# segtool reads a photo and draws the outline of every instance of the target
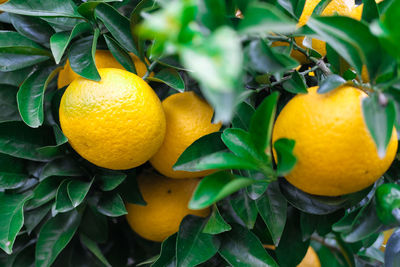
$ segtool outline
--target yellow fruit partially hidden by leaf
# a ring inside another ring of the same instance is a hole
[[[314,249],[313,249],[310,245],[305,256],[299,265],[296,266],[298,267],[321,267],[321,264],[318,256]]]
[[[381,251],[384,252],[386,248],[386,245],[389,239],[395,230],[395,228],[389,230],[387,230],[383,232],[383,237],[384,239],[382,244],[380,248]]]
[[[293,152],[297,159],[297,163],[291,172],[285,176],[288,181],[301,190],[311,194],[327,196],[337,196],[362,190],[375,182],[389,168],[396,154],[398,142],[396,130],[393,129],[392,136],[387,148],[386,154],[382,159],[378,155],[377,148],[365,124],[362,111],[361,102],[367,95],[359,89],[349,86],[344,86],[324,94],[317,93],[318,87],[309,88],[308,94],[297,95],[287,103],[277,118],[273,131],[273,142],[281,138],[287,138],[295,140],[295,146]]]
[[[80,77],[73,81],[66,90],[61,100],[59,112],[62,130],[72,147],[85,159],[101,167],[112,169],[129,169],[141,165],[154,155],[162,144],[165,133],[165,116],[159,98],[148,84],[138,76],[125,70],[107,68],[99,70],[101,81],[97,82]]]
[[[195,189],[199,181],[198,179],[191,179],[179,180],[163,177],[153,173],[145,172],[138,177],[138,184],[143,197],[147,204],[146,206],[135,204],[127,204],[126,208],[128,212],[126,216],[128,223],[135,232],[144,238],[152,241],[161,242],[171,235],[179,230],[179,226],[182,220],[185,216],[190,214],[203,217],[207,217],[210,212],[209,208],[198,210],[189,210],[188,204]]]
[[[110,51],[106,50],[97,50],[95,54],[95,62],[97,68],[115,68],[125,70],[125,69],[115,58]],[[67,61],[63,70],[60,71],[58,78],[58,88],[61,88],[70,84],[74,80],[80,76],[72,70],[68,60]],[[132,53],[129,53],[132,59],[138,76],[143,77],[147,70],[146,66],[137,56]]]
[[[162,174],[172,178],[193,178],[205,176],[213,172],[211,171],[190,172],[184,171],[174,171],[172,168],[182,153],[196,140],[205,135],[218,131],[221,127],[221,123],[215,124],[212,123],[213,111],[212,107],[205,101],[198,96],[193,92],[186,92],[172,95],[165,99],[162,103],[165,112],[167,127],[164,141],[158,152],[152,157],[150,161],[154,168]]]

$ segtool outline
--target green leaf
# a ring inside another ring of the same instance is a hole
[[[95,242],[83,234],[80,234],[80,239],[83,245],[85,245],[97,258],[98,259],[107,267],[111,267],[111,265],[104,256],[102,252],[96,243],[97,242]]]
[[[214,206],[214,207],[213,211],[208,220],[206,225],[204,226],[203,233],[211,234],[214,235],[222,233],[228,231],[230,231],[232,228],[229,224],[225,222],[219,211],[217,206]]]
[[[189,204],[189,209],[202,209],[209,206],[218,201],[242,188],[246,187],[255,182],[255,180],[249,178],[241,177],[232,174],[227,172],[218,172],[207,176],[202,179],[198,185]]]
[[[2,122],[13,121],[20,121],[21,119],[19,115],[18,108],[16,100],[16,93],[18,89],[12,86],[2,85],[0,87],[0,123]],[[0,79],[2,78],[0,73]]]
[[[386,245],[385,254],[385,266],[388,267],[394,267],[399,265],[400,263],[400,231],[398,230],[392,234],[388,241]]]
[[[7,254],[11,254],[13,249],[13,245],[17,235],[22,227],[24,220],[23,213],[23,209],[25,202],[33,196],[29,193],[21,194],[12,194],[0,193],[0,219],[1,217],[0,226],[0,248],[6,252]]]
[[[161,247],[161,251],[159,256],[155,262],[150,266],[153,267],[171,267],[176,266],[176,244],[177,234],[172,235],[162,242]]]
[[[36,42],[41,43],[45,45],[49,42],[51,35],[54,34],[54,30],[48,23],[41,19],[36,17],[24,16],[14,14],[10,14],[11,21],[14,27],[19,33],[28,38]]]
[[[185,90],[185,85],[183,80],[178,71],[174,69],[170,68],[164,68],[154,76],[152,77],[148,77],[147,80],[152,81],[161,82],[180,92],[184,92]]]
[[[101,20],[114,38],[128,51],[133,53],[138,56],[140,55],[137,51],[130,28],[130,21],[125,17],[119,13],[116,9],[111,6],[107,4],[99,4],[96,8],[95,13],[97,18]]]
[[[291,139],[281,138],[274,142],[274,146],[277,156],[277,171],[279,176],[283,176],[287,174],[292,170],[295,165],[297,161],[296,157],[293,154],[293,150],[295,145],[295,141]]]
[[[199,16],[200,20],[202,23],[204,25],[212,31],[217,29],[217,28],[227,24],[230,25],[229,20],[227,20],[226,7],[225,1],[221,0],[202,0],[199,4]]]
[[[287,214],[287,202],[285,198],[281,193],[279,188],[279,184],[276,180],[275,182],[270,183],[265,194],[256,201],[258,211],[267,226],[269,232],[275,245],[278,246],[281,237],[285,226]]]
[[[108,225],[108,220],[106,216],[102,214],[97,211],[96,207],[90,205],[86,206],[80,225],[80,233],[83,234],[92,240],[98,243],[103,243],[107,241],[108,237],[109,230]],[[93,199],[88,199],[89,204],[92,200]]]
[[[201,232],[206,222],[204,218],[188,215],[181,222],[177,238],[176,249],[177,266],[195,266],[206,261],[215,255],[218,250],[219,246],[219,242],[212,235]]]
[[[290,79],[286,81],[282,84],[285,90],[287,91],[295,94],[300,93],[307,93],[307,87],[306,82],[304,76],[300,75],[298,71],[294,71],[291,76],[291,79]]]
[[[322,81],[318,88],[317,92],[321,94],[329,92],[337,88],[342,85],[347,81],[341,77],[341,76],[333,74],[329,76],[324,80]]]
[[[373,94],[372,96],[364,98],[362,101],[362,108],[365,122],[368,129],[376,145],[378,154],[380,158],[384,158],[386,154],[386,150],[391,138],[395,120],[396,114],[394,103],[390,100],[388,103],[380,104],[381,100],[379,98],[380,94]],[[380,96],[385,97],[384,94]]]
[[[26,67],[28,68],[19,69],[14,71],[10,71],[4,72],[0,71],[0,84],[5,84],[14,86],[19,87],[32,71],[33,69],[33,67]]]
[[[19,111],[22,118],[25,123],[32,128],[36,128],[42,125],[44,120],[44,113],[43,109],[44,99],[44,94],[49,82],[53,79],[60,69],[53,66],[41,69],[40,69],[29,76],[24,82],[21,86],[17,94],[17,99]]]
[[[81,176],[85,173],[83,171],[76,161],[69,157],[62,157],[64,158],[59,158],[49,162],[44,166],[42,171],[40,175],[40,180],[43,180],[51,176]]]
[[[47,204],[42,206],[24,213],[24,226],[25,226],[28,233],[29,235],[35,229],[49,212],[51,210],[52,204],[53,203],[49,203]]]
[[[88,193],[93,181],[89,182],[85,182],[78,180],[73,180],[68,183],[67,188],[68,195],[71,202],[74,208],[78,207],[82,202],[85,198]]]
[[[278,93],[275,92],[263,100],[252,117],[250,125],[250,134],[253,141],[256,147],[261,151],[266,151],[264,152],[268,154],[272,153],[269,150],[271,139],[273,123],[275,118],[276,108],[278,97]]]
[[[71,240],[75,233],[79,225],[81,219],[81,215],[76,211],[74,210],[68,213],[61,213],[47,221],[40,230],[36,246],[36,250],[35,259],[36,266],[41,266],[46,267],[50,266],[54,261],[58,255],[67,245]]]
[[[124,203],[120,195],[118,194],[111,194],[107,195],[103,195],[98,204],[98,211],[103,214],[110,217],[116,217],[121,216],[127,214]]]
[[[25,165],[26,163],[22,160],[15,158],[9,156],[4,154],[0,154],[0,190],[9,189],[13,189],[22,186],[29,177],[25,170]]]
[[[137,72],[133,61],[130,55],[112,38],[107,35],[103,35],[105,39],[107,46],[112,54],[121,65],[127,70],[135,74],[137,74]]]
[[[0,31],[0,71],[12,71],[22,69],[47,60],[50,58],[51,54],[41,46],[25,37],[17,32],[7,31]]]
[[[128,174],[128,177],[118,186],[117,191],[122,197],[126,202],[136,204],[142,205],[146,205],[146,203],[143,198],[139,189],[139,187],[135,176],[134,173],[131,174]]]
[[[363,0],[362,20],[367,22],[370,23],[373,21],[377,19],[379,19],[379,13],[377,5],[378,4],[374,1],[376,0]]]
[[[83,22],[78,24],[71,30],[73,31],[68,31],[58,32],[51,36],[50,41],[50,47],[56,63],[59,64],[63,55],[64,55],[66,49],[72,40],[73,39],[78,36],[87,31],[91,30],[91,26],[89,23]]]
[[[268,32],[283,33],[289,33],[293,32],[296,28],[296,21],[287,16],[273,5],[265,3],[254,2],[248,6],[246,11],[244,15],[244,19],[240,22],[239,26],[239,30],[241,34],[263,34]]]
[[[80,39],[74,42],[71,46],[69,54],[69,60],[72,70],[84,78],[96,81],[100,81],[101,78],[98,72],[95,64],[94,57],[96,49],[97,41],[99,34],[99,30],[95,30],[94,36],[89,36],[85,38]]]
[[[246,195],[248,194],[240,194],[229,200],[232,207],[235,212],[244,223],[248,229],[253,229],[258,213],[257,207],[256,206],[256,202],[251,199]]]
[[[237,267],[257,266],[262,267],[278,267],[277,263],[274,260],[266,251],[263,247],[260,241],[254,234],[244,227],[236,224],[234,224],[231,231],[221,234],[222,239],[221,242],[221,246],[219,250],[219,254],[231,265]]]
[[[57,190],[62,179],[61,177],[53,177],[46,179],[38,184],[33,191],[33,198],[28,202],[27,203],[26,208],[29,210],[36,208],[48,202],[54,198],[57,192]]]
[[[245,102],[243,102],[238,105],[233,118],[232,123],[232,127],[236,128],[240,128],[247,131],[249,130],[251,118],[255,111],[253,107],[249,104]]]
[[[106,191],[110,191],[114,189],[122,183],[127,177],[128,176],[124,173],[114,172],[113,173],[109,173],[99,174],[95,176],[95,181],[99,183],[99,186],[101,190]]]
[[[74,209],[74,206],[73,206],[69,196],[68,193],[68,187],[67,187],[70,180],[66,179],[59,185],[59,187],[56,194],[55,205],[55,209],[56,211],[61,213],[70,211],[70,210]]]
[[[33,16],[62,17],[69,17],[82,18],[76,10],[75,4],[70,0],[56,0],[52,1],[40,0],[33,1],[19,0],[10,0],[0,6],[0,10],[7,12],[23,15]]]
[[[20,158],[29,159],[35,161],[46,161],[50,160],[54,158],[54,154],[47,154],[41,153],[38,149],[50,144],[49,141],[54,139],[53,130],[49,127],[41,127],[37,129],[33,129],[27,126],[22,122],[6,122],[0,124],[0,152],[6,154],[16,157]]]
[[[278,0],[278,3],[295,18],[298,19],[299,19],[303,11],[304,7],[306,1],[304,0],[296,1],[298,0]]]

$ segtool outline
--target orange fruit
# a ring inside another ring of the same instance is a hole
[[[314,249],[310,246],[309,247],[305,256],[301,262],[296,266],[299,267],[321,267],[321,264],[318,256]]]
[[[125,70],[108,68],[99,70],[101,81],[97,82],[80,77],[74,80],[67,88],[61,100],[59,111],[61,128],[73,148],[84,158],[98,166],[111,169],[128,169],[136,167],[144,163],[156,153],[163,141],[165,133],[165,116],[159,99],[150,86],[138,76]]]
[[[126,219],[133,230],[138,234],[144,238],[152,241],[161,242],[171,235],[179,230],[180,223],[185,216],[190,214],[202,217],[206,217],[210,212],[209,208],[198,210],[189,210],[188,204],[197,185],[200,180],[194,179],[188,179],[182,180],[172,179],[148,172],[144,172],[138,178],[138,184],[143,197],[147,204],[146,206],[135,204],[126,204],[126,208],[128,212]]]

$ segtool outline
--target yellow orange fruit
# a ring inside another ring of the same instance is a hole
[[[389,168],[396,154],[398,142],[395,128],[383,159],[378,156],[377,148],[365,124],[362,111],[361,102],[367,95],[359,89],[349,86],[343,86],[324,94],[317,93],[318,87],[309,88],[308,94],[297,95],[287,103],[277,118],[273,131],[273,142],[281,138],[287,138],[295,140],[294,154],[297,159],[297,163],[291,172],[285,176],[288,181],[299,189],[311,194],[329,196],[336,196],[351,193],[364,189],[373,183]]]
[[[380,248],[381,251],[384,252],[386,248],[386,245],[389,239],[396,229],[394,227],[393,229],[387,230],[383,232],[383,237],[384,239],[382,244]]]
[[[309,247],[305,256],[301,262],[296,266],[299,267],[321,267],[321,264],[318,256],[314,249],[310,246]]]
[[[180,180],[167,178],[153,173],[145,172],[138,177],[138,183],[140,190],[147,205],[143,206],[135,204],[127,204],[126,208],[128,212],[126,216],[128,223],[135,232],[144,238],[152,241],[161,242],[171,235],[179,230],[179,226],[182,220],[185,216],[190,214],[202,217],[206,217],[210,212],[209,208],[198,210],[189,210],[188,204],[195,189],[199,181],[198,179],[190,179]]]
[[[181,171],[176,171],[172,169],[179,157],[194,141],[205,135],[218,131],[221,127],[221,123],[215,124],[211,122],[213,115],[213,110],[211,106],[193,92],[186,92],[172,95],[165,99],[162,103],[166,118],[166,122],[167,126],[164,140],[159,150],[150,160],[154,168],[163,175],[173,178],[192,178],[201,177],[213,173],[210,171],[191,172]]]
[[[165,116],[159,98],[148,84],[135,74],[124,70],[109,68],[99,69],[101,81],[97,82],[78,77],[68,86],[61,100],[59,111],[61,128],[73,148],[84,158],[98,166],[111,169],[128,169],[141,165],[156,153],[163,141],[165,133]]]
[[[95,54],[95,62],[97,68],[115,68],[125,70],[125,69],[113,56],[110,51],[106,50],[97,50]],[[64,69],[59,72],[58,81],[58,88],[61,88],[70,84],[74,80],[80,76],[72,70],[68,60],[65,65]],[[134,63],[138,77],[143,77],[147,70],[146,66],[137,56],[132,53],[129,53]]]

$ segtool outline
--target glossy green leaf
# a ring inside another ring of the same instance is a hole
[[[139,189],[139,188],[135,175],[135,173],[130,173],[132,174],[128,174],[128,175],[124,181],[118,186],[117,191],[121,196],[125,202],[142,205],[146,205],[146,203],[143,198]]]
[[[238,105],[236,110],[232,122],[232,127],[236,128],[240,128],[247,131],[249,130],[251,118],[255,111],[253,107],[247,103],[243,102]]]
[[[246,187],[255,182],[255,180],[248,178],[236,176],[230,173],[226,172],[218,172],[207,176],[202,179],[198,185],[189,204],[189,209],[201,209],[209,206],[227,196],[237,191],[242,188]]]
[[[287,202],[285,198],[281,193],[279,187],[279,183],[276,181],[269,184],[266,193],[262,197],[258,198],[256,202],[259,213],[267,226],[267,227],[276,247],[278,245],[284,229],[286,221],[287,211]]]
[[[107,4],[99,4],[96,8],[95,13],[97,18],[101,20],[114,38],[128,51],[133,53],[139,57],[139,53],[137,51],[130,28],[130,23],[128,19],[120,14],[116,9],[111,6]]]
[[[1,220],[0,225],[0,248],[8,254],[11,254],[13,250],[13,245],[16,237],[23,225],[24,220],[23,213],[23,208],[26,201],[33,196],[29,193],[21,194],[8,194],[0,192],[0,216]]]
[[[212,235],[208,234],[202,232],[203,228],[207,221],[203,218],[198,217],[190,215],[184,218],[181,222],[177,238],[176,249],[177,266],[195,266],[206,261],[215,255],[218,250],[219,246],[219,242]]]
[[[34,67],[28,67],[26,68],[20,69],[13,71],[8,71],[6,72],[0,71],[0,84],[5,84],[14,86],[19,87],[32,71]]]
[[[45,165],[40,175],[40,180],[43,180],[51,176],[81,176],[85,173],[83,171],[76,161],[69,157],[62,157],[64,158],[59,158],[49,162]]]
[[[271,138],[272,134],[272,128],[275,117],[277,101],[278,99],[278,93],[272,93],[271,95],[264,99],[252,117],[250,125],[250,134],[253,141],[256,147],[258,147],[259,151],[265,151],[265,153],[269,154],[271,153],[268,148],[270,147]]]
[[[278,3],[287,11],[291,14],[294,18],[299,19],[301,15],[306,1],[304,0],[296,1],[298,0],[278,0]]]
[[[276,152],[277,156],[277,172],[279,176],[283,176],[289,173],[293,168],[297,162],[297,158],[293,155],[293,150],[295,145],[295,141],[291,139],[281,138],[274,142],[274,148]]]
[[[89,36],[85,38],[80,39],[74,42],[71,46],[69,53],[69,60],[72,70],[81,76],[88,79],[96,81],[100,81],[101,78],[97,70],[94,59],[99,31],[95,30],[94,36]]]
[[[19,111],[22,118],[25,123],[32,128],[36,128],[42,125],[44,120],[44,113],[43,109],[44,99],[44,94],[48,84],[55,76],[58,73],[59,69],[52,66],[46,68],[40,69],[29,76],[24,82],[21,86],[17,94],[17,99]]]
[[[80,205],[87,195],[92,184],[92,180],[91,182],[85,182],[78,180],[73,180],[68,183],[67,188],[68,195],[74,208]]]
[[[48,23],[41,19],[36,17],[24,16],[14,14],[10,14],[11,21],[14,27],[19,33],[28,38],[36,42],[41,43],[45,45],[49,42],[51,35],[54,34],[54,30]]]
[[[98,182],[100,189],[104,191],[110,191],[114,189],[122,183],[127,177],[127,175],[121,172],[121,173],[116,172],[114,173],[109,173],[99,174],[95,176],[95,181]]]
[[[235,212],[244,223],[248,229],[253,229],[258,213],[257,207],[256,206],[256,202],[251,199],[246,195],[248,194],[238,194],[240,195],[234,197],[234,198],[230,199],[230,203],[232,207]]]
[[[317,91],[319,94],[327,93],[337,88],[345,83],[346,81],[345,79],[338,75],[333,74],[329,76],[324,80],[322,81]]]
[[[74,209],[74,206],[73,206],[69,196],[68,193],[68,187],[67,187],[70,180],[66,179],[59,185],[59,186],[57,190],[55,202],[55,209],[56,211],[61,213],[70,211],[70,210]]]
[[[4,4],[0,5],[0,10],[7,12],[23,15],[33,16],[37,16],[58,17],[58,16],[65,17],[72,17],[79,18],[81,17],[75,8],[77,8],[72,0],[56,0],[52,1],[40,0],[35,1],[17,0],[10,0]]]
[[[64,54],[66,49],[72,40],[73,39],[78,36],[87,31],[91,30],[91,26],[89,23],[83,22],[78,24],[71,30],[73,31],[66,31],[58,32],[52,35],[50,39],[50,47],[56,63],[60,63],[61,59]]]
[[[29,210],[36,208],[48,202],[54,198],[57,192],[57,190],[62,179],[61,177],[51,177],[53,178],[46,179],[37,185],[33,191],[33,196],[31,200],[27,202],[26,208]]]
[[[121,216],[127,214],[127,212],[123,201],[120,195],[118,194],[112,194],[108,195],[103,195],[98,204],[98,211],[103,214],[110,217],[116,217]]]
[[[156,73],[153,77],[146,78],[150,81],[162,82],[163,83],[180,92],[184,92],[185,90],[185,85],[183,80],[179,73],[179,72],[174,69],[170,68],[165,68],[160,71],[160,72]]]
[[[18,89],[12,86],[4,85],[0,85],[0,123],[2,122],[13,121],[19,121],[22,119],[19,115],[18,108],[16,100],[16,94]],[[1,73],[0,75],[0,80],[1,78]]]
[[[17,188],[23,185],[29,176],[25,169],[25,164],[27,163],[20,159],[14,158],[4,154],[0,154],[0,190],[11,189]]]
[[[40,266],[47,267],[51,265],[59,254],[67,245],[71,240],[75,233],[79,225],[81,219],[81,215],[77,211],[73,210],[73,211],[66,213],[61,213],[47,221],[40,230],[36,246],[35,260],[36,266]]]
[[[296,21],[287,16],[273,5],[266,3],[253,2],[247,9],[244,15],[244,18],[239,25],[239,29],[242,34],[262,34],[268,32],[284,33],[288,33],[293,32],[296,28]]]
[[[377,147],[377,151],[380,158],[383,158],[386,154],[386,150],[391,138],[395,120],[396,114],[394,103],[391,100],[387,103],[381,103],[382,100],[379,99],[379,94],[374,94],[370,97],[362,99],[362,108],[365,122],[368,129]],[[384,98],[386,96],[380,95]]]
[[[211,234],[213,235],[222,233],[228,231],[230,231],[232,228],[223,218],[220,213],[217,206],[215,206],[208,220],[206,225],[204,226],[203,233]]]
[[[108,217],[102,214],[97,211],[96,207],[90,205],[86,206],[82,219],[80,226],[80,232],[92,240],[98,243],[103,243],[107,241],[109,232],[108,221]],[[92,199],[88,199],[89,204],[93,200]]]
[[[111,265],[104,256],[102,252],[96,243],[97,242],[95,242],[86,236],[82,234],[80,234],[80,239],[83,245],[84,244],[99,260],[107,267],[111,267]]]
[[[25,226],[28,233],[29,235],[36,228],[50,211],[53,204],[49,203],[47,204],[42,206],[24,213],[24,226]]]
[[[363,0],[363,5],[362,20],[367,22],[370,23],[374,20],[377,19],[379,19],[379,13],[378,9],[377,4],[374,0]]]
[[[290,79],[286,81],[282,84],[285,90],[289,92],[297,94],[298,93],[307,93],[307,87],[306,82],[304,76],[300,75],[298,71],[294,71],[292,75],[291,74],[291,79]]]
[[[400,265],[400,231],[398,230],[392,234],[388,241],[386,245],[385,254],[385,266],[388,267],[394,267]]]
[[[234,224],[231,231],[221,234],[222,239],[221,242],[221,246],[219,250],[219,254],[231,265],[237,267],[257,266],[268,267],[278,267],[278,265],[270,255],[266,252],[257,236],[244,227],[236,224]]]
[[[112,38],[107,35],[104,35],[104,36],[107,46],[112,54],[121,65],[127,70],[133,73],[137,74],[137,72],[133,61],[130,55]]]
[[[150,266],[153,267],[172,267],[176,266],[176,246],[177,234],[172,235],[162,242],[161,247],[161,251],[159,256],[155,262]]]

